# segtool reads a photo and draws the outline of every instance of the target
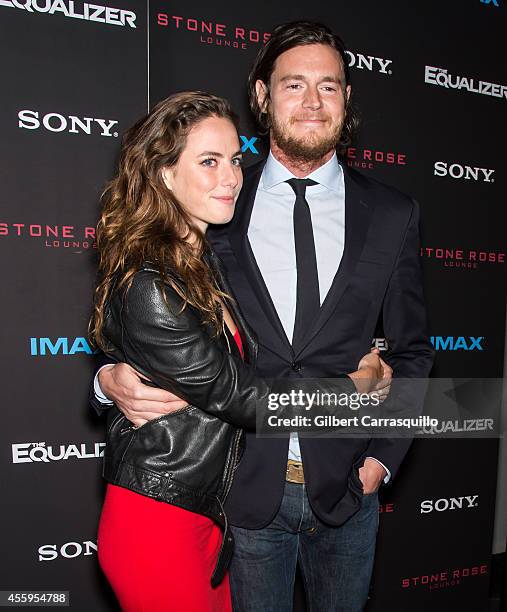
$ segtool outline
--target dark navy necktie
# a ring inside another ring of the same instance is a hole
[[[286,181],[294,190],[296,197],[293,214],[294,233],[297,273],[296,312],[292,343],[295,353],[300,349],[305,336],[315,321],[320,309],[320,299],[318,273],[316,254],[310,208],[305,197],[306,187],[318,184],[310,179],[298,179],[294,178]]]

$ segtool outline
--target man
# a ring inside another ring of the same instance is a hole
[[[325,27],[304,21],[278,26],[257,58],[249,78],[251,108],[262,126],[269,130],[270,148],[268,159],[244,171],[244,186],[231,224],[208,231],[209,240],[224,262],[235,297],[248,323],[258,335],[259,351],[256,366],[260,376],[328,377],[354,370],[361,356],[368,352],[380,314],[390,349],[388,361],[397,377],[428,377],[434,355],[425,332],[425,314],[418,253],[418,206],[413,200],[391,188],[364,177],[338,162],[336,150],[344,151],[353,121],[349,108],[351,88],[343,43]],[[234,527],[236,546],[230,572],[234,608],[239,612],[291,611],[296,564],[299,560],[311,610],[354,612],[364,609],[372,571],[378,518],[377,488],[394,477],[409,445],[405,440],[304,438],[292,433],[289,439],[259,438],[247,433],[245,449],[227,501],[228,518]],[[100,388],[137,424],[164,413],[175,398],[164,391],[145,388],[127,365],[105,367],[100,373]]]

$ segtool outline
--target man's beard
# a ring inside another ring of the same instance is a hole
[[[297,138],[291,135],[288,131],[285,126],[278,123],[270,111],[270,123],[271,125],[270,134],[274,141],[287,157],[296,162],[304,163],[317,161],[336,148],[339,141],[343,125],[342,121],[334,124],[332,131],[324,136],[320,137],[314,132],[309,134],[305,137]]]

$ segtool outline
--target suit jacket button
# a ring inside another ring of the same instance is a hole
[[[291,369],[296,372],[299,372],[302,368],[302,366],[300,362],[292,362],[291,365]]]

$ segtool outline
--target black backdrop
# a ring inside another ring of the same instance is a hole
[[[507,78],[500,43],[506,24],[505,0],[430,1],[422,3],[328,2],[316,0],[310,6],[298,0],[289,5],[191,1],[122,2],[103,10],[76,0],[1,0],[0,7],[2,89],[0,157],[1,186],[0,238],[2,283],[3,425],[0,431],[3,557],[0,589],[69,589],[75,610],[113,610],[116,606],[96,564],[96,529],[103,490],[99,475],[104,423],[89,410],[86,400],[93,362],[86,336],[95,271],[94,229],[100,191],[113,171],[122,132],[159,100],[178,90],[199,88],[228,97],[242,116],[242,137],[249,164],[266,150],[250,119],[246,101],[246,75],[256,53],[275,24],[301,17],[324,22],[344,37],[349,53],[355,102],[362,116],[362,132],[346,158],[349,164],[416,197],[421,205],[423,262],[431,332],[438,352],[433,375],[449,377],[500,377],[503,370],[505,303],[505,110],[507,106]],[[495,496],[497,444],[495,440],[425,440],[416,442],[394,485],[382,492],[380,535],[370,610],[483,610],[487,596]],[[448,511],[445,500],[475,495],[473,506]],[[305,609],[299,591],[295,608]]]

